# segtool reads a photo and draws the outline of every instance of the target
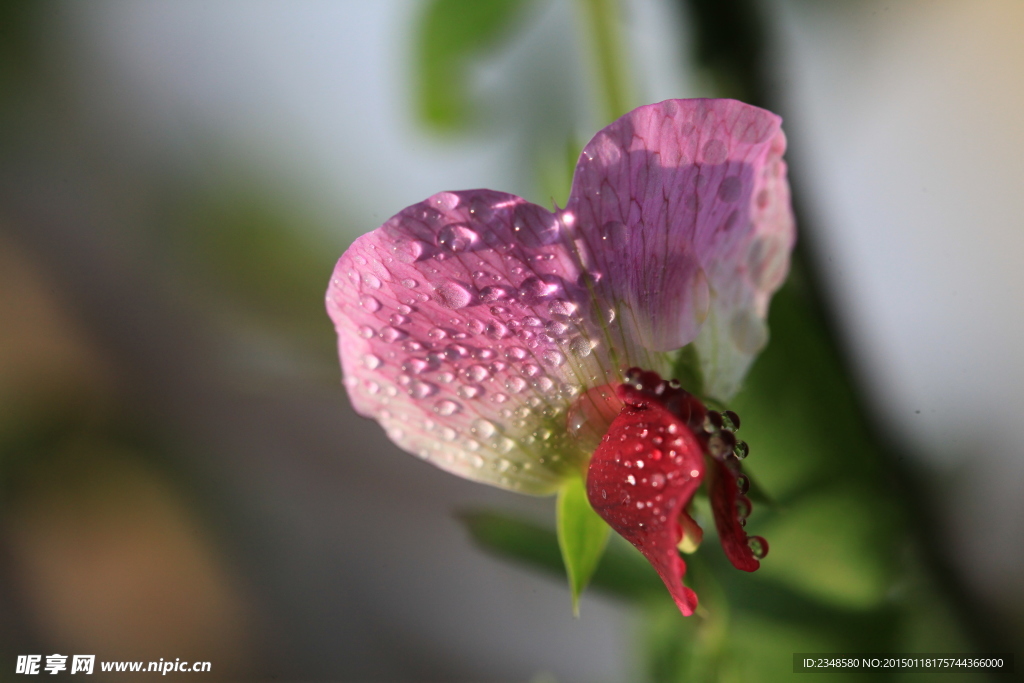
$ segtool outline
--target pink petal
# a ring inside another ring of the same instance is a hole
[[[638,359],[627,358],[619,348],[620,363],[612,364],[605,335],[609,327],[594,317],[598,313],[588,287],[582,257],[558,216],[512,195],[485,190],[440,193],[399,213],[376,230],[359,238],[338,262],[327,295],[327,309],[336,326],[346,386],[357,413],[379,420],[395,443],[446,470],[471,479],[529,493],[551,493],[568,468],[581,468],[589,453],[581,449],[565,428],[569,406],[590,386],[605,384],[621,375],[620,366],[633,362],[655,362],[647,353],[637,349]]]
[[[642,346],[666,352],[696,341],[708,394],[724,400],[733,393],[751,361],[766,341],[764,321],[770,296],[783,283],[795,234],[784,161],[785,139],[775,114],[732,100],[696,100],[670,100],[636,109],[599,132],[584,150],[579,160],[567,209],[589,250],[594,272],[601,273],[600,294],[617,306],[620,315],[628,317]]]

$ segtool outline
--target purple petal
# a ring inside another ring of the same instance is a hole
[[[484,190],[441,193],[396,215],[376,230],[359,238],[338,262],[327,295],[327,309],[336,326],[346,386],[356,411],[379,421],[397,445],[461,476],[529,493],[550,493],[569,468],[581,468],[588,456],[565,429],[568,409],[585,389],[615,381],[629,364],[666,362],[637,349],[634,358],[619,348],[612,363],[606,333],[610,328],[593,300],[578,249],[558,216],[513,195]]]
[[[641,345],[666,352],[696,341],[708,394],[721,399],[729,398],[766,338],[765,319],[770,295],[783,283],[795,234],[784,161],[785,139],[775,114],[732,100],[670,100],[634,110],[599,132],[583,151],[577,166],[567,210],[589,250],[593,272],[602,273],[601,294],[617,305],[619,314],[629,318]]]

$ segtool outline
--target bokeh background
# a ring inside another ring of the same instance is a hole
[[[554,501],[523,498],[455,479],[395,449],[374,424],[355,417],[343,392],[323,295],[333,263],[351,240],[405,207],[441,190],[491,186],[549,205],[567,194],[566,157],[608,121],[590,18],[605,10],[621,43],[621,67],[631,105],[675,97],[743,95],[783,114],[801,230],[801,262],[773,320],[774,340],[741,399],[753,473],[782,504],[762,520],[773,549],[763,572],[783,603],[824,605],[795,615],[737,609],[725,651],[749,664],[724,666],[723,680],[788,679],[792,651],[851,651],[852,643],[912,651],[1007,651],[1024,643],[1024,453],[1019,428],[1024,399],[1024,4],[1014,0],[725,1],[718,16],[699,0],[486,0],[496,17],[487,32],[462,18],[457,0],[389,0],[297,3],[156,1],[6,2],[0,5],[0,678],[12,677],[17,653],[95,653],[99,659],[211,659],[215,677],[391,681],[590,681],[681,680],[671,655],[694,634],[646,602],[592,590],[574,620],[563,580],[481,548],[455,513],[496,509],[550,528]],[[902,627],[887,641],[869,639],[895,613]],[[850,617],[831,640],[809,624]]]

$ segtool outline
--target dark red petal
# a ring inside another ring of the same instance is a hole
[[[638,405],[628,401],[613,422],[591,459],[587,480],[588,497],[592,506],[609,525],[641,551],[660,575],[680,610],[686,616],[692,614],[697,604],[696,594],[681,583],[686,567],[677,549],[682,533],[679,517],[701,482],[704,472],[704,459],[700,443],[687,426],[656,401]]]
[[[714,458],[708,458],[711,464],[709,474],[709,492],[715,524],[718,531],[724,552],[733,565],[740,570],[752,572],[758,569],[760,564],[750,544],[752,539],[759,545],[761,558],[767,551],[767,544],[759,537],[748,537],[742,524],[750,510],[750,501],[741,493],[737,480],[737,475],[728,465]]]

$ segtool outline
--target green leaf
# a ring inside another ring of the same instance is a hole
[[[531,0],[429,0],[421,16],[416,51],[417,109],[424,122],[439,130],[448,131],[460,128],[469,118],[470,109],[467,92],[468,68],[474,58],[489,49],[493,49],[506,35],[515,17]]]
[[[574,616],[579,616],[578,598],[592,578],[607,544],[610,528],[593,509],[588,500],[583,479],[579,477],[570,477],[559,491],[557,505],[557,519],[558,541],[570,586]]]

